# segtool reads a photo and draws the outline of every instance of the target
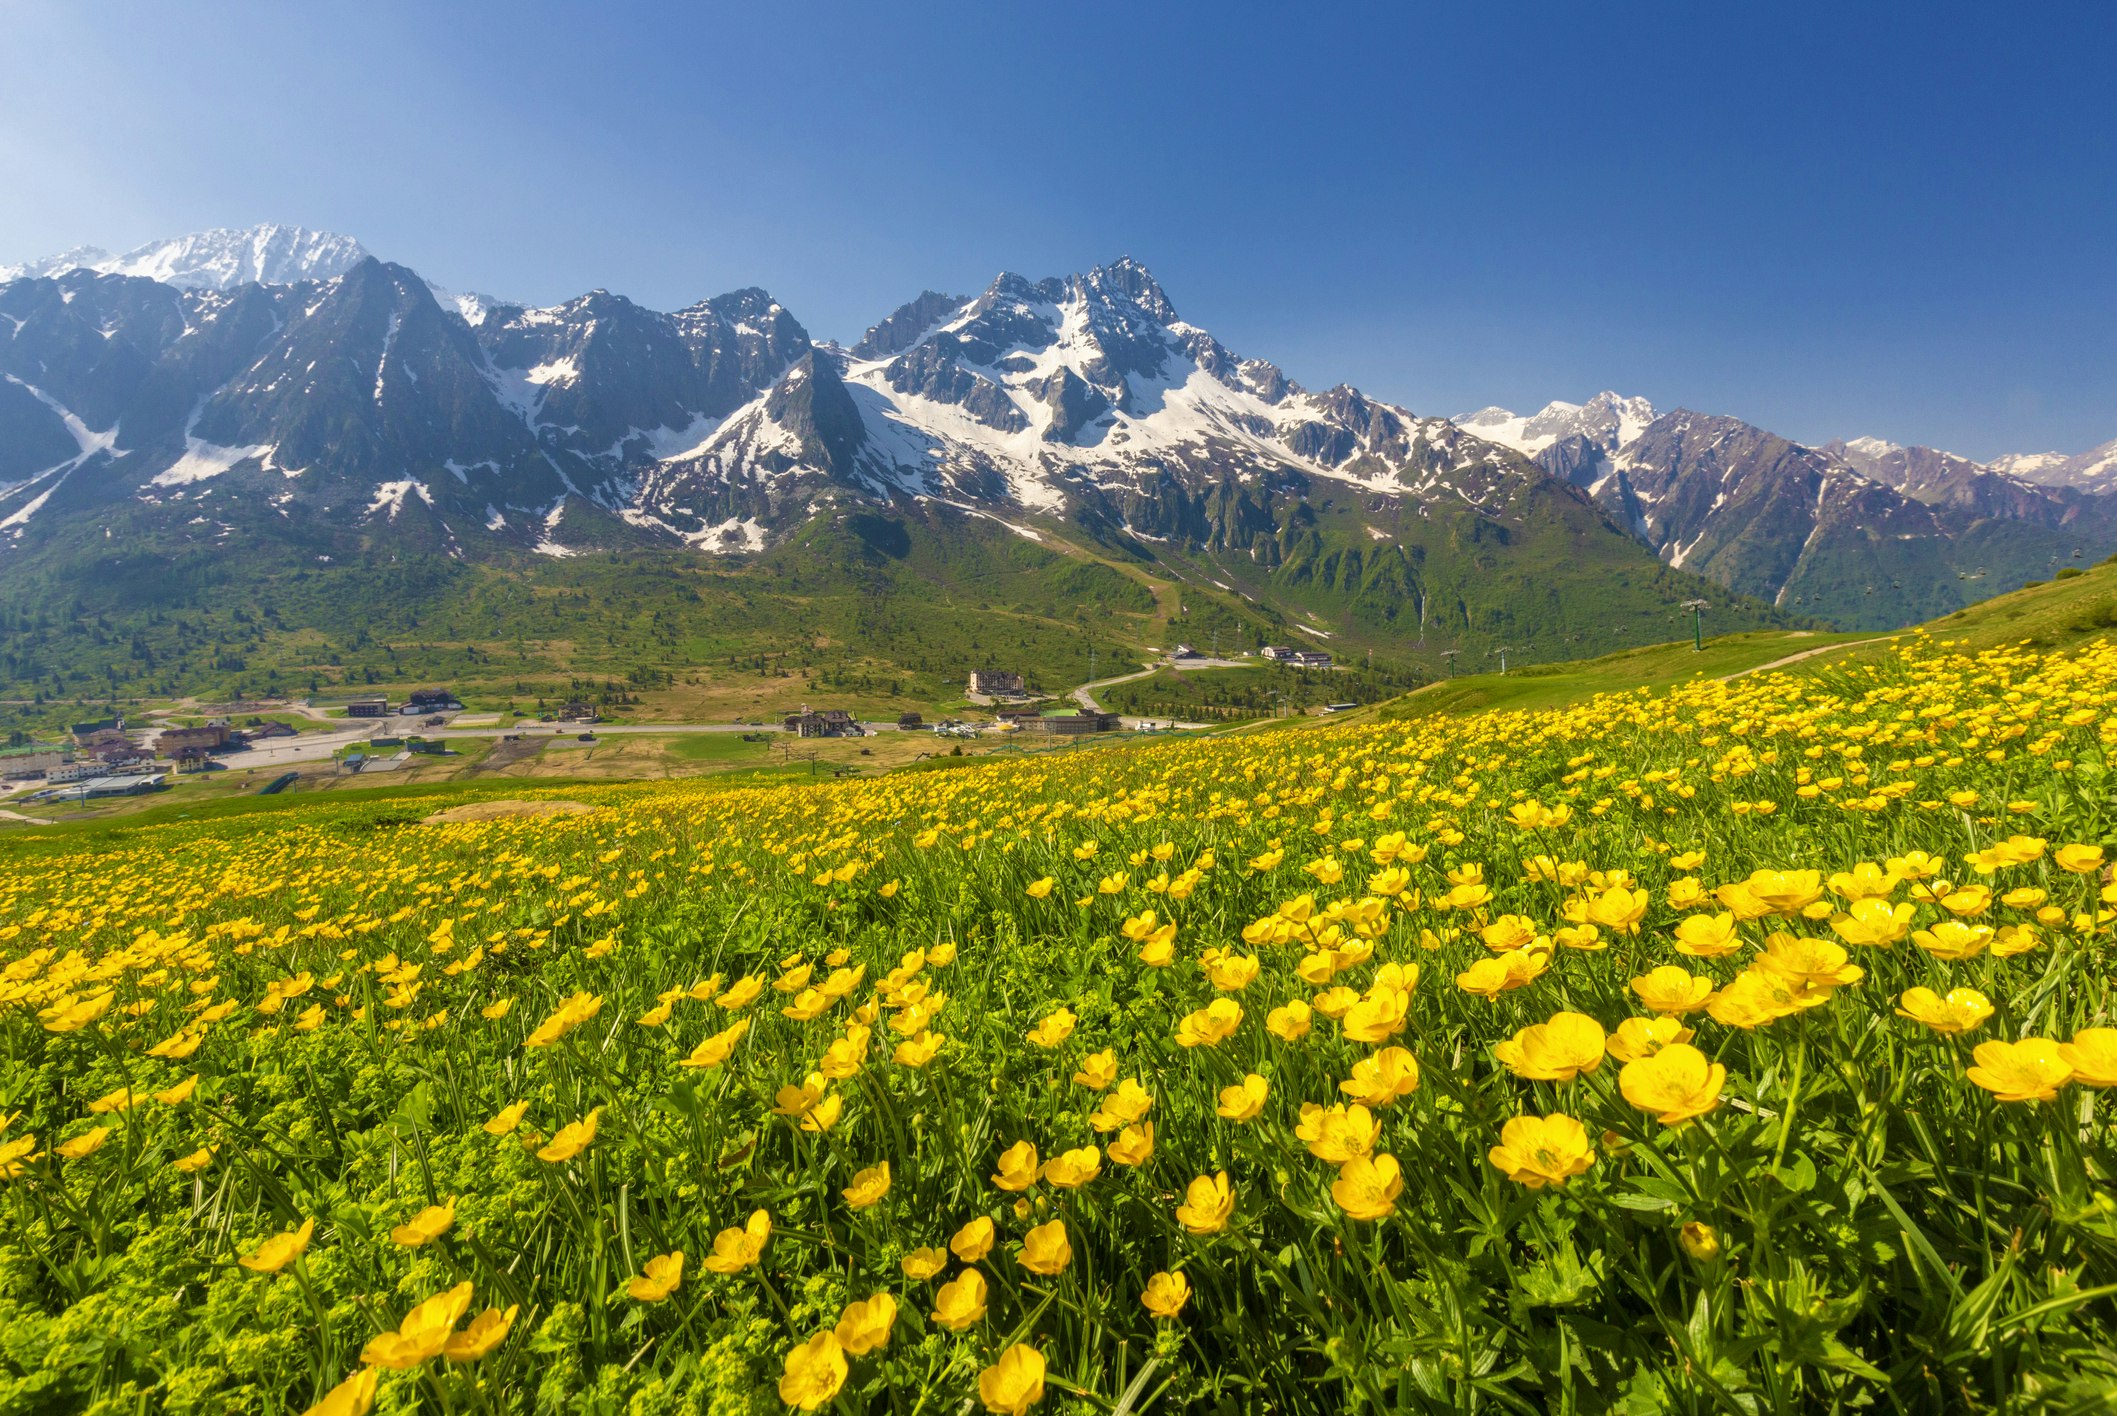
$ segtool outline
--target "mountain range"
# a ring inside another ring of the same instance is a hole
[[[846,346],[815,339],[781,303],[751,287],[660,312],[600,289],[548,308],[448,293],[347,238],[290,227],[204,233],[113,256],[89,249],[0,271],[0,587],[127,613],[187,582],[263,587],[275,576],[428,558],[533,578],[578,556],[701,557],[732,572],[828,561],[856,579],[935,543],[1011,541],[1010,563],[1099,568],[1138,578],[1185,617],[1217,607],[1239,638],[1299,634],[1412,655],[1510,645],[1525,657],[1560,657],[1673,634],[1677,605],[1713,593],[1721,627],[1804,621],[1885,626],[1928,617],[2117,542],[2117,447],[1991,466],[1862,439],[1808,449],[1741,422],[1606,395],[1523,418],[1496,408],[1455,419],[1419,415],[1345,385],[1313,391],[1183,319],[1147,268],[1128,258],[1058,279],[1001,275],[977,295],[920,294]]]
[[[1458,426],[1530,456],[1549,473],[1583,489],[1670,565],[1698,572],[1726,587],[1850,627],[1891,627],[1927,619],[2089,558],[2099,559],[2117,544],[2117,439],[2081,455],[2016,455],[1984,464],[1940,450],[1861,437],[1809,448],[1729,416],[1678,409],[1660,414],[1646,399],[1604,392],[1582,404],[1555,402],[1526,417],[1496,406],[1456,417]]]

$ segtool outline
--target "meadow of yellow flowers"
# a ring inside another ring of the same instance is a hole
[[[2117,649],[1969,654],[1924,639],[1893,658],[1820,675],[1764,675],[1547,711],[1238,735],[800,787],[624,786],[591,793],[592,813],[429,825],[373,804],[11,844],[0,888],[0,1411],[555,1411],[1726,1411],[2096,1409],[2117,1382],[2117,1201],[2112,1201],[2109,834]]]

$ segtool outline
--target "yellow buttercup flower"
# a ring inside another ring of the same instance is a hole
[[[546,1144],[536,1152],[537,1158],[548,1163],[563,1163],[576,1157],[592,1143],[597,1133],[600,1111],[600,1107],[593,1109],[582,1119],[560,1128]]]
[[[641,1274],[628,1281],[627,1294],[638,1301],[651,1303],[665,1301],[680,1285],[686,1256],[680,1249],[669,1253],[651,1258],[643,1265]]]
[[[1001,1154],[991,1181],[998,1188],[1009,1193],[1020,1193],[1033,1187],[1039,1178],[1039,1158],[1035,1145],[1025,1140],[1016,1142]]]
[[[848,1366],[843,1348],[834,1332],[828,1329],[817,1333],[788,1352],[777,1392],[782,1402],[802,1411],[816,1411],[832,1400],[843,1386],[848,1374]]]
[[[1527,1027],[1494,1047],[1494,1056],[1517,1075],[1536,1080],[1569,1081],[1583,1072],[1592,1072],[1600,1066],[1607,1040],[1603,1027],[1594,1019],[1578,1013],[1561,1010],[1544,1023]]]
[[[996,1229],[991,1217],[980,1216],[964,1224],[950,1239],[949,1247],[963,1263],[975,1263],[981,1261],[991,1252],[996,1240]]]
[[[424,1208],[410,1220],[390,1230],[392,1240],[401,1246],[418,1247],[431,1242],[452,1227],[455,1219],[456,1200],[452,1197],[442,1204]]]
[[[393,1370],[409,1370],[441,1354],[472,1299],[472,1284],[468,1280],[419,1304],[409,1312],[396,1331],[379,1334],[368,1342],[361,1353],[362,1362]]]
[[[1562,1184],[1587,1170],[1596,1157],[1584,1127],[1577,1119],[1558,1112],[1543,1117],[1517,1116],[1502,1127],[1501,1141],[1488,1152],[1489,1162],[1508,1177],[1533,1189]]]
[[[850,1304],[844,1309],[833,1333],[845,1352],[856,1357],[886,1347],[898,1310],[896,1299],[888,1293],[879,1293],[863,1301]]]
[[[1096,1092],[1104,1091],[1116,1080],[1117,1062],[1114,1050],[1106,1049],[1082,1059],[1079,1069],[1072,1078],[1075,1083]]]
[[[1191,1297],[1191,1289],[1183,1270],[1179,1269],[1155,1273],[1149,1279],[1142,1294],[1142,1304],[1150,1314],[1160,1319],[1175,1319]]]
[[[1240,1005],[1227,998],[1216,998],[1205,1008],[1186,1015],[1180,1022],[1176,1036],[1177,1043],[1187,1048],[1215,1046],[1234,1034],[1242,1019],[1243,1013]]]
[[[1945,997],[1926,987],[1914,987],[1904,992],[1899,1000],[1898,1015],[1917,1021],[1934,1032],[1955,1035],[1975,1030],[1993,1015],[1994,1008],[1989,999],[1978,990],[1967,988],[1952,989]]]
[[[1647,1008],[1661,1014],[1679,1016],[1702,1009],[1713,994],[1713,982],[1709,977],[1692,975],[1687,970],[1674,966],[1660,966],[1630,981],[1630,988]]]
[[[1974,1051],[1975,1064],[1966,1071],[1969,1080],[2002,1101],[2037,1102],[2053,1100],[2061,1087],[2074,1078],[2074,1066],[2051,1039],[2029,1038],[2017,1042],[1993,1041],[1980,1044]]]
[[[1078,1021],[1071,1009],[1062,1007],[1044,1018],[1038,1025],[1027,1034],[1028,1040],[1040,1047],[1048,1049],[1057,1047],[1072,1035]]]
[[[907,1277],[917,1280],[930,1279],[945,1270],[948,1260],[948,1251],[937,1247],[916,1248],[900,1260],[900,1267]]]
[[[2092,1088],[2101,1089],[2117,1087],[2117,1027],[2091,1027],[2079,1031],[2069,1042],[2058,1045],[2059,1059],[2072,1069],[2071,1080]]]
[[[1223,1118],[1240,1122],[1252,1120],[1260,1113],[1269,1093],[1269,1083],[1262,1076],[1250,1072],[1242,1082],[1220,1089],[1216,1112]]]
[[[496,1136],[510,1134],[518,1128],[530,1104],[526,1100],[512,1103],[502,1108],[501,1112],[483,1124],[483,1129],[488,1133]]]
[[[1267,1030],[1286,1041],[1296,1042],[1307,1036],[1312,1024],[1310,1006],[1303,1002],[1295,999],[1284,1005],[1271,1009],[1267,1017]]]
[[[1609,1036],[1605,1045],[1607,1053],[1621,1063],[1652,1055],[1673,1042],[1689,1042],[1694,1034],[1677,1017],[1663,1015],[1650,1018],[1633,1017],[1624,1019]]]
[[[997,1416],[1023,1416],[1043,1398],[1046,1369],[1045,1359],[1036,1349],[1024,1343],[1016,1343],[1008,1348],[993,1364],[980,1372],[978,1380],[979,1399],[987,1411]]]
[[[1108,1145],[1108,1156],[1114,1163],[1135,1167],[1142,1165],[1151,1157],[1154,1149],[1154,1126],[1152,1121],[1144,1120],[1124,1127]]]
[[[1686,1043],[1672,1043],[1654,1054],[1626,1064],[1619,1073],[1619,1090],[1630,1104],[1657,1117],[1665,1125],[1678,1125],[1717,1108],[1727,1068],[1709,1061],[1702,1052]]]
[[[1064,1223],[1055,1219],[1026,1231],[1018,1260],[1021,1266],[1038,1275],[1053,1276],[1064,1271],[1072,1261],[1072,1249]]]
[[[1733,913],[1723,912],[1715,915],[1692,915],[1679,922],[1674,934],[1676,951],[1689,956],[1704,958],[1723,957],[1736,951],[1741,946]]]
[[[1339,1084],[1339,1091],[1371,1107],[1386,1106],[1416,1090],[1419,1084],[1419,1068],[1415,1057],[1403,1047],[1392,1046],[1383,1048],[1354,1064],[1352,1078]]]
[[[241,1256],[238,1261],[241,1266],[254,1272],[274,1275],[306,1251],[314,1230],[314,1219],[305,1219],[298,1228],[268,1238],[249,1254]]]
[[[1403,1187],[1401,1170],[1395,1158],[1387,1154],[1354,1156],[1341,1167],[1338,1179],[1331,1186],[1332,1199],[1350,1218],[1360,1221],[1375,1221],[1392,1215]]]
[[[1055,1187],[1063,1189],[1079,1188],[1095,1179],[1101,1172],[1101,1152],[1093,1145],[1067,1151],[1046,1162],[1042,1168],[1042,1178]]]
[[[765,1209],[754,1210],[744,1226],[725,1228],[716,1234],[712,1252],[701,1261],[709,1271],[724,1275],[733,1274],[758,1263],[772,1229],[771,1217]]]
[[[445,1342],[442,1350],[445,1357],[452,1362],[468,1362],[481,1359],[497,1347],[506,1338],[519,1311],[518,1305],[511,1304],[504,1310],[488,1308]]]
[[[934,1322],[954,1332],[962,1332],[982,1321],[986,1314],[988,1289],[985,1279],[976,1269],[968,1269],[936,1291],[935,1304],[931,1317]]]
[[[849,1185],[841,1193],[849,1207],[857,1211],[872,1207],[887,1195],[891,1187],[891,1172],[889,1162],[885,1160],[857,1172]]]
[[[749,1019],[739,1019],[729,1027],[704,1039],[678,1064],[686,1068],[699,1069],[716,1068],[725,1063],[749,1028]]]
[[[1234,1195],[1225,1170],[1211,1177],[1200,1176],[1189,1183],[1184,1202],[1176,1209],[1176,1218],[1186,1231],[1196,1236],[1211,1235],[1224,1229],[1233,1211]]]

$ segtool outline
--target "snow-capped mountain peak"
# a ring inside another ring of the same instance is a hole
[[[1451,420],[1481,438],[1533,456],[1567,438],[1578,437],[1606,452],[1613,452],[1637,438],[1657,415],[1649,400],[1638,397],[1625,397],[1607,389],[1580,405],[1555,400],[1533,415],[1523,416],[1496,405]]]
[[[247,283],[288,284],[303,280],[328,280],[341,276],[369,254],[358,241],[345,236],[288,225],[268,224],[238,229],[220,228],[147,244],[115,256],[99,248],[86,246],[15,266],[0,267],[0,282],[31,276],[56,276],[75,269],[148,278],[182,288],[222,291]]]

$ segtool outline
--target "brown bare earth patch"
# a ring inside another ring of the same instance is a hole
[[[433,813],[422,819],[422,824],[433,825],[468,823],[510,818],[585,814],[599,809],[591,804],[568,800],[497,800],[463,804]]]

